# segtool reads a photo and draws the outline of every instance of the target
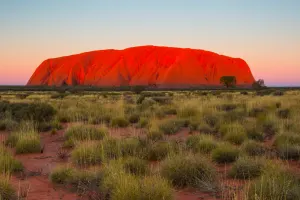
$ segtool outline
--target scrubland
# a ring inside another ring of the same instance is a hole
[[[144,91],[140,93],[128,92],[83,92],[77,93],[63,92],[1,92],[0,107],[0,200],[31,199],[41,194],[41,199],[47,199],[34,179],[41,179],[60,191],[59,197],[53,197],[58,190],[53,190],[48,199],[72,199],[71,194],[78,199],[117,200],[185,200],[189,199],[296,200],[300,198],[300,91],[296,90],[265,90],[257,91],[234,91],[230,92],[212,91],[164,91],[154,92]]]

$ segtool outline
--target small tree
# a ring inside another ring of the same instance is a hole
[[[224,76],[220,78],[220,83],[227,87],[227,88],[231,87],[235,87],[236,85],[236,77],[234,76]]]
[[[264,80],[263,79],[259,79],[259,80],[253,82],[252,87],[252,88],[258,90],[256,89],[261,89],[266,88],[265,83],[264,85]]]

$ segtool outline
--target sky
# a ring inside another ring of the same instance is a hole
[[[133,46],[148,45],[168,46],[201,49],[207,50],[233,57],[239,57],[245,60],[250,67],[255,79],[264,79],[266,84],[271,86],[300,86],[300,0],[177,0],[50,0],[1,0],[0,5],[0,85],[22,85],[26,84],[31,75],[40,63],[46,59],[94,50],[107,49],[122,49]]]

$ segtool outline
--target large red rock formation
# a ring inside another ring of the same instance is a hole
[[[235,76],[237,80],[237,85],[249,85],[253,83],[254,78],[246,62],[239,58],[233,58],[207,51],[192,49],[151,46],[142,46],[140,47],[135,47],[122,50],[103,50],[88,52],[80,54],[45,60],[36,70],[30,79],[27,85],[54,85],[58,86],[65,85],[83,85],[104,86],[155,85],[158,87],[189,87],[213,85],[220,85],[220,77],[225,76]]]

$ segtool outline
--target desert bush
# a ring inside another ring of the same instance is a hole
[[[138,123],[140,119],[140,118],[139,114],[135,113],[132,113],[129,117],[129,122],[132,123]]]
[[[130,124],[128,120],[123,117],[115,117],[117,118],[113,118],[111,122],[111,126],[114,127],[126,127],[130,125],[128,124]]]
[[[220,117],[216,116],[218,115],[212,114],[205,114],[205,116],[203,118],[204,122],[210,126],[211,127],[216,127],[220,121]]]
[[[187,106],[180,107],[177,112],[178,116],[182,118],[188,118],[196,116],[198,113],[197,107],[190,105],[185,105]]]
[[[164,134],[168,135],[172,135],[177,133],[181,128],[185,126],[185,121],[180,119],[167,119],[165,120],[159,124],[159,128]]]
[[[227,141],[234,144],[239,145],[243,143],[247,138],[247,137],[246,133],[242,132],[230,132],[226,134],[224,138]]]
[[[141,149],[140,140],[136,138],[127,138],[120,141],[120,149],[123,157],[124,156],[133,156],[138,155]]]
[[[136,157],[127,157],[123,162],[124,168],[127,173],[130,173],[136,175],[145,175],[147,173],[148,169],[148,165],[146,161]]]
[[[254,140],[259,141],[263,141],[264,137],[264,133],[263,132],[259,127],[253,126],[249,127],[251,126],[247,127],[246,125],[246,131],[248,138]]]
[[[261,115],[264,115],[268,112],[263,108],[254,108],[256,107],[252,108],[249,112],[249,116],[252,117],[257,117]]]
[[[71,155],[71,159],[73,163],[79,166],[85,166],[94,165],[102,163],[104,158],[103,154],[103,150],[102,146],[98,143],[94,142],[82,142],[72,151]]]
[[[54,108],[50,105],[45,103],[8,103],[1,108],[3,112],[7,112],[11,113],[12,119],[17,121],[30,120],[39,121],[37,122],[49,121],[53,118],[56,112]]]
[[[215,149],[212,152],[212,158],[215,162],[220,163],[230,163],[236,161],[239,156],[239,150],[235,147],[229,144],[225,143],[221,145],[220,145]]]
[[[160,104],[170,104],[172,102],[172,98],[171,97],[163,96],[159,96],[157,97],[152,97],[151,99]]]
[[[40,141],[40,137],[37,132],[33,131],[29,131],[31,132],[19,133],[17,133],[16,136],[17,138],[15,146],[16,152],[17,154],[30,153],[40,153],[42,149],[41,143]]]
[[[143,177],[143,178],[126,173],[118,166],[111,166],[111,164],[104,167],[104,175],[100,185],[100,193],[105,197],[109,197],[109,199],[114,200],[158,200],[156,199],[173,200],[173,191],[167,181],[157,176]],[[121,165],[118,162],[117,165]]]
[[[290,110],[288,109],[281,109],[277,111],[277,116],[282,119],[286,119],[290,117]]]
[[[250,140],[246,142],[245,142],[242,147],[243,150],[250,156],[257,156],[262,155],[264,154],[266,150],[264,146],[264,145],[254,141]]]
[[[173,107],[163,107],[163,110],[162,110],[165,115],[177,115],[177,109]]]
[[[66,97],[67,96],[69,95],[66,93],[56,93],[54,94],[53,94],[49,97],[52,99],[62,99]]]
[[[194,152],[209,153],[214,149],[216,148],[218,144],[217,143],[213,138],[214,137],[203,135],[191,135],[193,136],[189,136],[186,141],[186,146]]]
[[[224,137],[224,139],[234,144],[239,144],[243,143],[244,139],[245,141],[247,137],[245,127],[238,123],[230,123],[228,124],[224,124],[220,126],[219,131]]]
[[[120,140],[113,138],[108,137],[104,139],[101,144],[103,151],[103,153],[106,159],[114,159],[119,158],[122,154],[121,148],[121,144]],[[125,152],[124,150],[123,154]]]
[[[207,192],[215,191],[217,188],[217,183],[216,178],[217,174],[212,164],[206,159],[198,155],[194,155],[190,154],[191,155],[178,155],[168,158],[162,162],[161,167],[161,175],[170,181],[174,186],[182,188],[185,187],[193,187],[201,190]]]
[[[233,165],[229,172],[229,176],[233,178],[240,179],[251,179],[260,176],[263,170],[264,164],[262,160],[245,157],[240,157]]]
[[[278,130],[278,128],[276,126],[276,122],[269,120],[267,120],[263,122],[262,125],[262,129],[264,130],[262,130],[264,134],[264,138],[265,138],[275,135]]]
[[[108,133],[108,131],[106,127],[96,128],[92,126],[82,125],[75,125],[77,126],[72,126],[67,129],[64,135],[65,139],[77,140],[81,141],[90,140],[102,140]]]
[[[221,111],[231,111],[236,109],[237,108],[237,104],[230,103],[226,103],[226,104],[217,105],[217,109]]]
[[[164,136],[163,132],[155,130],[150,130],[147,134],[147,138],[150,140],[155,141],[153,142],[161,140],[165,137]]]
[[[10,173],[11,173],[23,171],[23,166],[21,162],[15,159],[14,158],[12,154],[8,151],[1,145],[0,146],[0,173],[5,173],[3,174]]]
[[[0,199],[3,200],[13,200],[17,199],[16,191],[15,191],[13,187],[10,183],[9,181],[10,177],[8,176],[6,176],[0,175]]]
[[[251,200],[255,200],[260,199],[265,200],[269,199],[276,200],[283,200],[281,199],[289,200],[293,200],[300,199],[300,188],[299,179],[291,173],[276,167],[278,169],[269,169],[264,172],[261,177],[254,182],[250,184],[250,186],[247,192],[247,199]]]
[[[149,122],[147,118],[143,117],[141,117],[137,125],[138,128],[146,128],[148,126]]]
[[[58,166],[51,172],[50,177],[51,182],[57,184],[64,184],[68,183],[71,178],[76,174],[74,169],[68,166]]]
[[[277,90],[273,92],[273,96],[283,96],[284,95],[284,91]]]
[[[11,119],[7,118],[8,119],[0,120],[0,131],[11,131],[15,130],[18,126],[18,123],[15,121]]]
[[[241,91],[240,94],[243,95],[247,95],[250,94],[246,91]]]
[[[28,94],[21,93],[19,94],[14,95],[17,97],[15,98],[21,99],[23,99],[21,100],[25,99],[30,95]]]
[[[148,160],[153,161],[157,161],[162,160],[167,157],[172,150],[172,146],[167,142],[154,142],[156,143],[152,143],[148,145],[147,145],[143,151],[143,157]]]

